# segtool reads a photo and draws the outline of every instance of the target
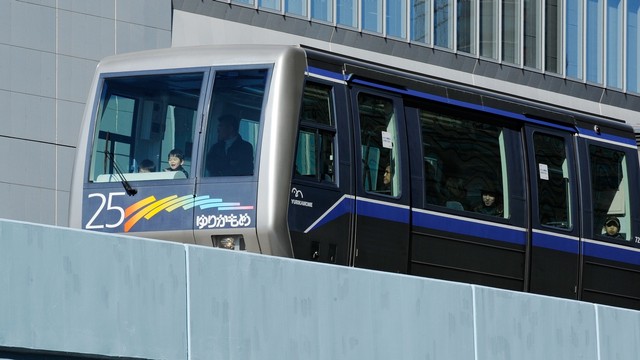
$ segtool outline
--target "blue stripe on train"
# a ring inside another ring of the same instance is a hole
[[[526,245],[527,237],[525,229],[488,222],[461,218],[442,214],[413,210],[413,226],[456,234],[472,236],[494,241],[500,241],[523,246]],[[596,243],[585,241],[583,245],[583,255],[637,265],[640,265],[640,250],[628,247]],[[375,202],[359,198],[356,204],[359,215],[406,224],[410,223],[408,208],[395,206],[389,203]],[[578,254],[578,239],[574,237],[557,236],[552,233],[542,232],[533,232],[533,246],[574,254]],[[331,210],[323,215],[307,232],[332,221],[341,216],[351,213],[354,199],[350,197],[343,197]]]
[[[498,225],[487,222],[476,222],[440,215],[413,211],[413,222],[414,226],[478,237],[521,245],[526,244],[526,235],[523,229]],[[410,223],[410,208],[396,206],[386,203],[372,201],[364,199],[358,199],[356,206],[359,215],[374,218],[408,224]],[[316,221],[307,231],[313,230],[345,214],[350,213],[353,206],[353,198],[343,197],[332,209]]]
[[[583,135],[589,136],[597,140],[599,139],[611,141],[628,145],[635,147],[637,146],[636,142],[634,138],[623,137],[615,135],[604,133],[596,133],[593,129],[578,128],[578,132]]]
[[[640,253],[636,248],[619,247],[597,243],[588,242],[584,241],[583,244],[583,255],[588,256],[617,261],[635,265],[640,265]]]
[[[527,122],[546,126],[561,129],[573,134],[576,130],[571,127],[534,119],[521,114],[490,107],[466,102],[410,89],[398,88],[359,79],[357,79],[353,82],[368,86],[378,88],[389,91],[422,98],[443,103],[466,108],[512,118]],[[628,145],[636,146],[635,139],[608,134],[596,133],[593,129],[577,128],[578,133],[598,138]],[[327,70],[309,66],[308,72],[336,80],[345,81],[349,81],[343,74]]]
[[[377,202],[374,202],[358,199],[356,206],[358,215],[376,218],[386,220],[407,224],[409,224],[410,218],[410,210],[406,207],[399,207]]]
[[[439,215],[417,211],[413,211],[413,222],[415,226],[420,227],[482,238],[510,243],[524,246],[526,243],[526,233],[524,229],[502,226],[486,222],[474,221],[470,221],[452,217]]]
[[[325,224],[330,222],[345,214],[349,214],[352,213],[353,203],[354,199],[349,196],[343,196],[339,201],[332,206],[331,210],[322,215],[317,221],[305,231],[305,233],[315,229],[324,225]]]
[[[578,238],[570,238],[559,236],[554,235],[551,233],[546,233],[534,232],[533,237],[533,246],[545,248],[574,254],[578,254]]]

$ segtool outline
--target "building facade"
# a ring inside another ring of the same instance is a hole
[[[231,8],[238,6],[342,29],[454,53],[510,66],[531,70],[580,82],[597,85],[610,89],[635,94],[640,93],[640,74],[636,71],[640,52],[638,21],[640,17],[640,1],[634,0],[377,0],[221,0]],[[186,1],[174,1],[177,9],[190,9]]]
[[[108,55],[152,48],[171,46],[171,0],[0,0],[0,105],[3,115],[0,128],[0,151],[4,154],[5,164],[0,174],[0,218],[64,226],[68,224],[68,203],[71,174],[80,125],[90,83],[98,61]]]
[[[173,46],[238,42],[259,42],[299,43],[420,72],[432,76],[561,106],[582,109],[586,112],[638,124],[640,107],[638,65],[638,0],[589,0],[585,2],[573,0],[263,0],[196,1],[192,0],[174,0]]]

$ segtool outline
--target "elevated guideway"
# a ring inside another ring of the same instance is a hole
[[[9,221],[0,220],[0,359],[70,358],[221,359],[466,359],[636,359],[640,351],[640,313],[629,310],[470,285],[187,245]]]

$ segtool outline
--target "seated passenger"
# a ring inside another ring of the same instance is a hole
[[[168,155],[169,168],[166,168],[165,171],[182,171],[187,179],[189,176],[187,172],[183,167],[184,161],[184,154],[181,150],[177,149],[172,149]]]
[[[209,176],[234,176],[253,175],[254,162],[253,159],[253,146],[248,142],[242,139],[239,133],[239,119],[232,115],[228,114],[220,117],[218,127],[218,142],[213,145],[208,151],[206,161],[206,169]]]
[[[625,240],[625,237],[621,234],[620,233],[621,226],[620,222],[618,218],[614,216],[609,216],[605,221],[604,226],[605,232],[605,236],[612,238],[618,239]]]
[[[445,201],[445,206],[449,208],[460,210],[464,210],[468,208],[467,201],[467,192],[464,186],[462,179],[453,177],[448,177],[445,183],[444,195]]]
[[[144,173],[155,172],[155,166],[154,162],[149,159],[146,159],[140,162],[138,173]]]
[[[498,192],[495,187],[490,185],[481,190],[481,204],[474,208],[474,211],[480,213],[495,216],[503,216],[503,209],[502,205],[499,200],[499,196]]]
[[[383,177],[383,188],[381,192],[386,194],[393,195],[392,190],[392,179],[393,175],[392,168],[390,164],[386,164],[385,171]]]

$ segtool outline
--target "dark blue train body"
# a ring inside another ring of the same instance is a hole
[[[640,253],[638,201],[638,155],[632,128],[613,120],[596,118],[571,109],[553,108],[537,102],[493,93],[341,57],[308,51],[309,63],[295,169],[292,185],[312,208],[290,202],[289,223],[295,256],[304,259],[473,283],[640,309]],[[482,213],[483,187],[491,187],[502,203],[497,215]],[[614,216],[620,221],[619,236],[607,236],[604,219]],[[391,190],[380,185],[389,164],[395,180]],[[315,134],[313,145],[300,143],[304,134]],[[331,111],[320,116],[314,108],[329,106]],[[322,173],[328,162],[332,171],[328,177]],[[463,197],[448,188],[454,183]],[[310,156],[317,160],[312,164],[304,162]]]
[[[618,121],[586,114],[568,104],[562,108],[493,91],[430,76],[308,48],[287,46],[205,46],[128,54],[105,59],[98,67],[87,106],[71,190],[70,220],[72,226],[308,260],[471,283],[640,309],[640,182],[638,152],[632,127]],[[249,164],[238,164],[239,159],[228,153],[237,139],[242,139],[247,150]],[[212,171],[222,156],[243,173]],[[177,157],[185,171],[169,171],[171,157]],[[213,148],[224,149],[224,155],[210,156]],[[142,163],[156,165],[151,172],[143,171]]]

